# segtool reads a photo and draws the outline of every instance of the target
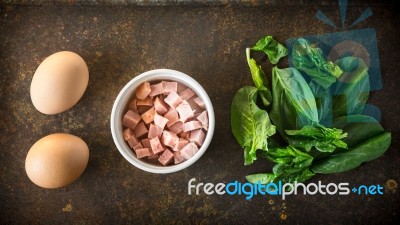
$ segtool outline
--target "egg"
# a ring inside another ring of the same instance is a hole
[[[88,163],[89,157],[89,149],[86,143],[80,138],[71,134],[59,133],[55,133],[44,137],[35,143],[30,149],[27,155],[25,163],[25,170],[30,180],[37,185],[44,188],[57,188],[65,186],[71,183],[79,177],[84,171]]]
[[[39,66],[35,72],[31,82],[30,93],[31,99],[33,104],[37,110],[45,114],[51,115],[63,112],[74,106],[80,99],[83,95],[87,87],[89,79],[89,73],[88,68],[85,62],[78,54],[68,51],[62,51],[51,55],[44,60]]]

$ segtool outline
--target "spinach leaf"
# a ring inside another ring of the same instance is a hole
[[[307,40],[300,38],[295,41],[293,45],[292,56],[294,67],[304,72],[311,77],[311,79],[326,89],[335,82],[338,77],[342,74],[342,70],[336,65],[330,61],[326,61],[322,54],[322,50],[311,44]]]
[[[349,135],[342,140],[347,143],[348,147],[352,147],[360,143],[368,140],[372,138],[377,135],[382,134],[384,131],[383,127],[372,117],[367,116],[363,115],[354,115],[342,117],[335,119],[334,123],[334,127],[341,129]]]
[[[315,173],[321,173],[323,174],[338,173],[350,170],[355,168],[361,165],[361,163],[373,160],[377,158],[383,154],[389,147],[391,140],[391,133],[387,132],[378,135],[349,149],[348,151],[337,153],[335,153],[328,157],[313,165],[310,169]]]
[[[276,125],[278,130],[283,137],[286,137],[285,130],[295,130],[309,124],[318,123],[318,114],[314,97],[308,85],[300,73],[294,68],[279,69],[275,66],[272,70],[272,88],[273,102],[270,114],[272,122]]]
[[[286,130],[286,132],[289,136],[288,138],[289,144],[295,147],[302,148],[309,152],[313,146],[319,151],[322,152],[333,152],[337,148],[347,148],[347,145],[342,139],[346,137],[348,133],[343,133],[343,130],[334,128],[327,128],[321,125],[317,124],[312,124],[314,125],[309,125],[305,126],[300,130]]]
[[[231,123],[232,131],[237,141],[244,149],[244,157],[245,165],[252,164],[255,159],[256,161],[256,153],[257,149],[268,150],[268,137],[275,134],[275,126],[271,124],[268,114],[266,111],[260,109],[256,104],[257,88],[248,86],[240,89],[238,91],[234,97],[231,107]]]
[[[263,104],[267,107],[271,104],[272,98],[270,90],[268,87],[269,86],[267,78],[264,72],[261,67],[261,66],[257,65],[256,61],[254,59],[250,58],[250,50],[248,47],[246,50],[247,61],[249,66],[253,81],[255,85],[259,92],[259,95],[261,99]]]
[[[309,85],[311,90],[314,94],[318,112],[318,118],[319,124],[323,125],[327,127],[332,127],[332,122],[333,118],[332,111],[332,86],[326,89],[317,83],[313,81],[310,81]]]
[[[273,168],[272,173],[253,174],[246,177],[249,182],[255,183],[259,182],[263,184],[271,182],[281,181],[285,183],[299,182],[303,182],[315,175],[309,170],[309,166],[312,164],[313,158],[309,155],[299,150],[292,146],[288,146],[284,148],[279,148],[271,149],[264,154],[267,154],[267,159],[277,164]]]
[[[333,91],[334,98],[333,96],[332,110],[333,118],[344,116],[361,114],[363,112],[364,108],[369,96],[370,86],[368,72],[368,68],[364,61],[360,58],[348,56],[350,57],[340,58],[336,63],[341,67],[344,72],[340,77]]]
[[[268,57],[269,61],[273,64],[276,64],[280,59],[288,54],[287,48],[283,45],[278,42],[271,36],[267,36],[263,38],[262,38],[257,42],[255,46],[251,48],[252,50],[257,51],[261,51],[265,53]]]

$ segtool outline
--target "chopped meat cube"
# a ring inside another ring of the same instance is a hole
[[[200,107],[200,108],[205,109],[205,105],[203,101],[200,97],[197,97],[192,100]]]
[[[154,120],[155,112],[155,110],[153,106],[152,108],[151,108],[147,111],[141,115],[141,117],[146,124],[148,124]]]
[[[143,99],[145,100],[137,99],[137,106],[153,106],[153,102],[151,98],[149,97],[147,98]]]
[[[149,106],[137,106],[137,110],[138,114],[142,114],[146,112],[147,111],[153,107]]]
[[[179,106],[180,103],[181,105],[182,100],[176,92],[170,92],[168,96],[164,99],[165,103],[166,103],[171,107],[174,109]]]
[[[191,131],[189,140],[194,143],[198,146],[201,146],[203,143],[205,139],[205,133],[201,130],[203,129],[197,129],[199,130],[195,130]]]
[[[176,123],[176,122],[180,120],[179,119],[178,113],[175,109],[171,108],[169,108],[168,112],[165,113],[164,117],[168,119],[169,120],[167,124],[167,127],[169,127]]]
[[[195,94],[195,93],[192,89],[188,88],[186,89],[179,94],[182,100],[188,100],[194,96]]]
[[[151,159],[149,160],[154,159],[158,159],[159,155],[157,154],[152,154],[148,156],[148,159]]]
[[[136,90],[136,97],[139,99],[143,100],[148,97],[149,93],[151,92],[150,83],[148,82],[142,82],[144,83],[140,84]]]
[[[133,135],[134,136],[132,136],[128,139],[128,143],[131,148],[134,148],[139,142],[137,138]]]
[[[165,95],[169,95],[172,91],[173,92],[177,93],[177,82],[162,81],[163,94]]]
[[[188,103],[187,101],[183,100],[182,102],[176,109],[179,115],[180,119],[184,124],[186,121],[194,116],[194,113],[192,109]]]
[[[160,127],[156,125],[150,124],[150,126],[148,134],[148,138],[161,137],[163,129]]]
[[[164,129],[164,128],[168,121],[168,119],[161,116],[156,113],[154,117],[154,124],[163,129]]]
[[[183,132],[186,132],[198,129],[201,129],[202,127],[202,123],[196,120],[197,121],[190,121],[183,124],[182,127]]]
[[[207,132],[208,128],[208,116],[207,111],[203,111],[201,114],[196,117],[198,121],[200,121],[202,124],[203,127]]]
[[[186,85],[179,82],[178,81],[177,88],[177,93],[179,93],[185,90],[186,88],[187,90],[187,86]]]
[[[133,134],[134,136],[134,131],[132,129],[128,128],[126,128],[125,130],[124,128],[123,135],[125,141],[127,141]]]
[[[185,146],[184,146],[180,152],[181,156],[185,158],[187,160],[194,156],[198,150],[198,149],[197,145],[191,142],[189,143]]]
[[[165,150],[164,148],[160,142],[159,138],[157,137],[153,137],[155,138],[150,139],[150,143],[153,155],[154,154],[156,154]]]
[[[132,110],[137,113],[138,111],[137,106],[136,102],[137,104],[137,99],[136,98],[131,101],[130,102],[128,105],[128,108]]]
[[[134,150],[136,150],[144,147],[142,145],[139,141],[138,144],[133,147]]]
[[[148,133],[148,130],[144,122],[142,121],[135,127],[134,132],[135,136],[139,138],[140,137]]]
[[[163,144],[172,148],[178,143],[179,139],[175,133],[168,131],[163,131],[163,132],[162,136],[161,141]]]
[[[173,149],[175,151],[179,151],[185,146],[189,143],[189,141],[185,139],[181,138],[179,140]]]
[[[164,151],[159,158],[158,161],[165,166],[166,165],[167,165],[172,162],[173,158],[174,160],[174,155],[171,151],[167,149],[167,150]]]
[[[122,125],[129,128],[134,129],[139,122],[140,120],[140,116],[138,114],[131,110],[127,110],[129,111],[124,115],[122,123]]]
[[[173,125],[169,127],[169,130],[177,134],[181,133],[182,131],[182,127],[183,123],[179,121],[173,124]]]
[[[153,96],[159,95],[163,93],[163,87],[162,82],[157,83],[159,84],[155,84],[150,86],[151,90],[150,94],[148,95],[151,97],[155,97]]]
[[[157,113],[161,115],[165,114],[168,110],[168,105],[163,101],[165,100],[158,98],[160,97],[157,97],[154,102],[154,106]]]
[[[175,152],[173,153],[174,155],[174,164],[178,164],[186,160],[181,156],[180,152]]]
[[[147,148],[139,148],[135,150],[135,152],[137,156],[137,158],[142,158],[148,156],[152,155],[151,154],[151,151]]]
[[[150,140],[149,138],[145,138],[147,139],[143,139],[141,142],[143,146],[143,147],[151,149]]]
[[[189,139],[189,134],[191,133],[187,132],[183,132],[183,131],[179,133],[178,136],[185,139]]]

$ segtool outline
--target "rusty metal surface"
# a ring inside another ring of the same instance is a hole
[[[324,6],[324,1],[313,4],[298,6],[294,5],[288,6],[276,4],[259,7],[189,7],[85,7],[77,5],[15,6],[4,4],[0,5],[0,224],[189,224],[389,224],[399,220],[400,198],[398,189],[385,187],[385,194],[380,196],[341,196],[305,195],[291,196],[285,201],[276,196],[256,196],[248,202],[244,196],[187,195],[187,182],[193,177],[199,182],[228,183],[236,180],[244,182],[247,174],[267,171],[272,165],[260,159],[253,166],[243,166],[243,153],[230,131],[230,103],[236,90],[245,85],[251,85],[251,79],[245,59],[244,49],[266,34],[270,34],[283,42],[288,38],[336,31],[313,17],[319,8],[326,13],[334,22],[339,23],[338,5]],[[157,68],[167,68],[179,70],[192,76],[206,89],[213,103],[216,115],[216,131],[210,147],[198,162],[183,171],[166,175],[157,175],[144,172],[129,164],[119,153],[112,140],[109,126],[111,107],[118,93],[127,82],[140,73]],[[360,3],[350,4],[347,17],[351,21],[355,20],[366,7],[371,6],[374,15],[353,28],[376,28],[384,89],[371,94],[370,102],[382,110],[382,125],[393,134],[393,140],[390,148],[385,155],[354,170],[340,174],[315,176],[311,182],[348,182],[352,184],[386,184],[389,179],[396,183],[400,183],[400,120],[399,31],[400,17],[393,5]],[[77,105],[66,112],[53,116],[43,115],[33,107],[29,94],[30,83],[35,69],[46,56],[61,50],[75,51],[86,60],[91,74],[88,89]],[[25,157],[32,144],[42,137],[53,132],[67,132],[81,137],[89,144],[90,158],[87,169],[81,177],[69,186],[53,190],[42,189],[30,182],[24,170]]]

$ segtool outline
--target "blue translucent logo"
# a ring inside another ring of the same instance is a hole
[[[319,48],[328,61],[334,62],[345,72],[339,77],[337,82],[330,86],[327,91],[313,90],[316,98],[321,98],[325,106],[333,103],[326,98],[347,98],[347,101],[353,104],[352,111],[348,111],[347,115],[363,114],[374,118],[379,122],[381,119],[381,111],[376,106],[369,104],[360,104],[360,108],[354,107],[358,102],[362,102],[364,97],[368,99],[368,94],[372,91],[377,91],[382,89],[382,83],[376,34],[376,30],[372,28],[349,30],[345,30],[345,25],[348,0],[339,0],[339,5],[341,21],[341,26],[335,25],[322,11],[318,10],[315,17],[334,29],[341,29],[337,32],[321,34],[301,37]],[[373,14],[371,9],[367,8],[348,28],[351,28],[365,20]],[[289,62],[293,67],[293,62],[292,49],[299,37],[287,39],[286,44],[289,51]],[[335,111],[324,112],[323,118],[319,122],[328,126],[332,124],[332,120],[335,116]],[[349,94],[348,88],[358,89],[360,94]],[[308,82],[312,82],[309,76],[304,76]],[[353,79],[355,73],[357,73],[359,78]],[[359,122],[369,122],[367,121],[356,121]],[[358,75],[363,72],[362,76]],[[359,71],[365,69],[365,71]]]

